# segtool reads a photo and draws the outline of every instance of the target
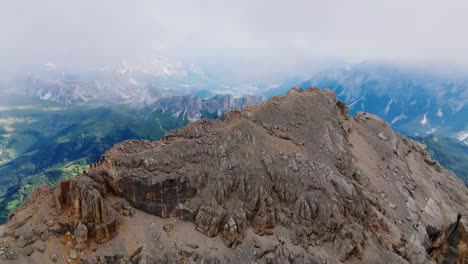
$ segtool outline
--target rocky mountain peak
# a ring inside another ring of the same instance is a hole
[[[347,106],[336,99],[335,93],[329,90],[292,88],[286,96],[277,96],[259,105],[228,113],[220,120],[202,120],[189,124],[185,128],[167,133],[160,142],[128,141],[117,144],[82,174],[54,186],[37,189],[3,228],[1,258],[9,263],[85,262],[89,263],[279,263],[462,263],[468,259],[467,238],[464,227],[467,213],[468,193],[461,180],[441,167],[415,142],[396,133],[379,117],[360,112],[353,117],[348,115]]]

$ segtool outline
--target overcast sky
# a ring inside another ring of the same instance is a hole
[[[231,59],[255,64],[266,61],[268,65],[291,64],[325,58],[338,58],[351,61],[358,61],[362,59],[384,59],[404,62],[460,64],[468,67],[468,1],[433,0],[363,0],[281,1],[267,0],[261,1],[227,0],[199,1],[82,0],[78,1],[56,0],[2,0],[0,6],[0,63],[26,63],[56,61],[71,63],[103,63],[128,57],[163,55],[170,57],[191,58],[213,62]]]

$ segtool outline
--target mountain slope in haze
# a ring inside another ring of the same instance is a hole
[[[422,143],[435,159],[442,165],[447,168],[451,170],[462,179],[463,179],[466,185],[468,185],[468,145],[465,144],[455,139],[449,138],[444,138],[432,136],[426,137],[414,137],[414,141],[415,140]]]
[[[44,65],[33,65],[21,69],[6,85],[6,89],[14,93],[22,92],[28,95],[66,104],[73,104],[83,102],[101,101],[122,102],[134,104],[150,103],[163,94],[182,94],[195,93],[190,87],[197,87],[201,89],[205,89],[212,84],[204,72],[196,65],[188,65],[165,58],[148,58],[122,61],[121,63],[99,67],[71,68],[51,63]]]
[[[13,94],[23,94],[43,100],[68,105],[74,105],[86,103],[101,104],[123,104],[138,108],[153,108],[178,117],[181,114],[186,116],[180,118],[186,118],[192,121],[200,119],[203,112],[208,112],[215,113],[218,118],[225,112],[230,110],[241,109],[248,105],[258,104],[262,101],[262,97],[254,95],[235,96],[228,94],[218,94],[209,98],[202,98],[195,93],[189,92],[189,93],[174,89],[169,92],[163,90],[150,83],[143,82],[139,83],[130,80],[124,76],[120,76],[113,78],[105,76],[95,80],[87,80],[79,79],[75,80],[61,79],[38,79],[28,78],[17,83],[9,84],[17,88]],[[112,82],[112,84],[103,84],[100,82]]]
[[[275,97],[258,106],[228,113],[220,120],[201,120],[169,133],[160,142],[126,141],[116,145],[82,175],[35,191],[2,229],[4,234],[0,242],[5,251],[0,257],[7,263],[45,263],[49,261],[99,263],[299,263],[393,263],[460,263],[468,260],[467,235],[464,228],[468,211],[468,192],[461,180],[439,166],[419,144],[396,133],[381,118],[361,112],[349,117],[347,107],[329,90],[307,89],[293,89],[285,97]]]
[[[301,86],[310,86],[327,87],[336,92],[339,98],[348,104],[351,112],[364,111],[379,115],[400,132],[412,136],[422,136],[431,134],[454,137],[458,134],[468,131],[468,80],[454,76],[445,76],[439,74],[402,67],[364,62],[360,64],[353,65],[321,72],[312,77]]]
[[[69,68],[52,64],[42,65],[34,65],[23,68],[15,75],[6,78],[7,82],[0,82],[0,86],[6,86],[2,89],[14,94],[22,94],[69,105],[86,102],[106,102],[130,104],[136,106],[146,106],[154,103],[163,97],[186,95],[195,95],[207,100],[217,95],[233,94],[237,97],[242,97],[247,94],[254,95],[252,91],[255,87],[229,78],[229,81],[219,75],[228,76],[233,75],[224,73],[208,74],[198,66],[192,63],[187,63],[172,61],[166,58],[135,58],[122,61],[121,63],[99,67]]]

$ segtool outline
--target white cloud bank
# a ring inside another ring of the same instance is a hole
[[[108,61],[130,56],[149,56],[154,53],[171,56],[190,57],[221,61],[226,58],[246,64],[265,62],[262,66],[269,65],[292,64],[302,61],[320,58],[342,58],[347,60],[380,59],[417,63],[442,63],[468,66],[468,30],[467,1],[405,0],[354,0],[301,1],[249,0],[228,1],[210,0],[191,1],[127,0],[84,0],[78,1],[42,0],[38,1],[3,1],[0,8],[0,63],[29,63],[37,61],[43,63],[61,61],[69,63],[84,63]]]

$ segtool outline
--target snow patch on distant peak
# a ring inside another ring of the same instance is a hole
[[[393,99],[390,99],[390,100],[385,108],[384,113],[384,115],[387,115],[389,113],[390,107],[393,101]]]
[[[196,121],[200,120],[200,118],[196,116],[192,117],[190,116],[186,119],[188,119],[190,123],[196,122]]]
[[[393,119],[390,124],[391,125],[392,125],[397,122],[401,120],[403,120],[407,118],[407,116],[403,113]]]
[[[423,125],[424,125],[428,124],[427,113],[425,113],[421,121],[419,122]]]
[[[431,134],[437,131],[439,129],[437,128],[431,128],[430,130],[425,133],[427,134]]]
[[[178,118],[182,112],[180,109],[179,111],[177,111],[171,115],[175,118]]]
[[[206,73],[198,66],[194,64],[191,64],[189,67],[189,69],[192,73],[197,74],[200,78],[204,80],[208,80],[210,78],[208,78]]]
[[[460,110],[465,106],[465,102],[460,102],[456,104],[455,107],[455,112],[461,111]]]
[[[47,100],[51,99],[52,95],[50,91],[46,92],[48,93],[39,96],[40,99],[43,100]]]
[[[354,101],[349,103],[348,106],[349,109],[352,109],[359,101],[364,100],[364,96],[363,96],[359,98]],[[364,108],[364,107],[365,106],[361,105],[362,108]],[[360,109],[362,110],[364,109]]]
[[[47,63],[45,63],[44,66],[48,67],[55,68],[58,66],[50,62]]]
[[[137,81],[133,78],[129,78],[128,81],[128,82],[134,85],[137,85]]]
[[[468,131],[462,131],[458,133],[454,136],[460,141],[465,141],[463,140],[468,139]]]

